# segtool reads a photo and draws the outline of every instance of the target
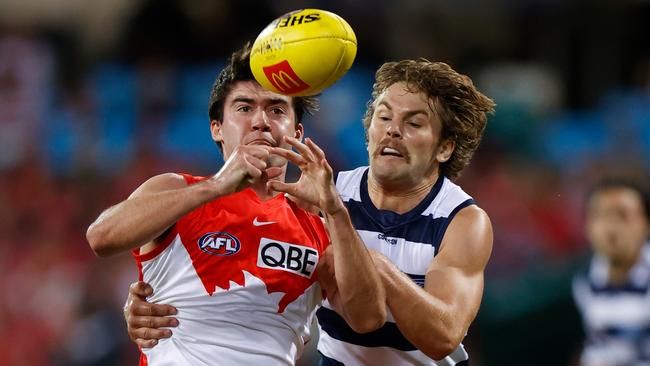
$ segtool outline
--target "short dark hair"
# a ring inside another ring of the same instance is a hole
[[[215,120],[222,121],[225,100],[234,83],[238,81],[255,81],[249,64],[251,49],[250,42],[247,42],[243,47],[232,54],[226,67],[219,73],[214,82],[209,99],[208,109],[208,113],[210,120]],[[305,97],[292,97],[292,103],[296,117],[296,124],[301,122],[305,113],[312,115],[319,109],[319,102],[317,96],[307,96]]]
[[[623,178],[613,177],[600,180],[587,192],[586,202],[589,202],[595,194],[612,189],[628,189],[634,191],[640,196],[641,202],[643,205],[645,216],[650,224],[650,195],[645,187],[635,181]]]
[[[487,121],[487,114],[494,111],[495,103],[476,89],[470,78],[455,71],[448,64],[441,62],[433,62],[426,59],[419,59],[384,63],[376,73],[371,99],[368,104],[363,123],[368,139],[367,130],[370,125],[375,109],[375,101],[387,88],[399,82],[405,82],[408,91],[416,93],[422,92],[435,101],[436,113],[440,116],[442,123],[442,138],[454,141],[456,146],[449,160],[440,165],[441,174],[453,180],[459,176],[461,171],[468,165],[470,160],[480,143]]]

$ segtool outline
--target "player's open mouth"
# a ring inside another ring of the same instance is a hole
[[[385,147],[380,150],[380,155],[383,156],[392,156],[399,157],[403,158],[404,156],[397,150],[393,148],[389,147]]]

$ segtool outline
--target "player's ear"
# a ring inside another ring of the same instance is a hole
[[[211,135],[213,140],[218,143],[222,143],[223,139],[221,131],[222,122],[217,120],[212,120],[210,121],[210,125]]]
[[[443,163],[449,160],[452,154],[455,149],[455,141],[454,141],[450,139],[445,139],[447,140],[442,141],[438,149],[438,151],[436,155],[436,159],[439,163]]]
[[[296,126],[294,138],[299,139],[297,140],[302,141],[304,136],[304,128],[302,124],[298,122]]]

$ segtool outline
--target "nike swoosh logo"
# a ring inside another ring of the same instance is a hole
[[[253,225],[256,226],[262,226],[276,223],[277,222],[271,221],[258,221],[257,217],[255,217],[253,221]]]

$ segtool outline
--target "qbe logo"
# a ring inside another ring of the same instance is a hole
[[[198,245],[201,250],[209,254],[220,256],[228,256],[237,253],[240,249],[240,242],[236,237],[226,232],[211,232],[203,235],[198,241]]]
[[[258,253],[257,266],[263,268],[282,270],[296,274],[307,278],[311,277],[318,262],[319,254],[315,249],[308,247],[279,241],[266,238],[262,238],[260,242]]]

